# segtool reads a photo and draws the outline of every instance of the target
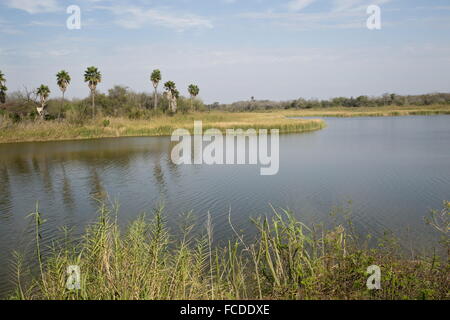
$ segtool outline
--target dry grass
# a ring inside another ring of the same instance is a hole
[[[112,137],[137,136],[170,136],[175,129],[184,128],[192,131],[195,120],[202,120],[204,130],[211,128],[226,129],[279,129],[281,133],[301,132],[318,130],[325,127],[324,121],[318,120],[287,119],[282,113],[237,113],[214,112],[210,113],[197,113],[185,115],[161,116],[148,120],[131,120],[124,118],[100,118],[89,121],[82,125],[76,125],[66,122],[50,121],[26,122],[4,125],[0,132],[0,143],[41,141],[72,140]],[[104,120],[108,120],[109,124],[105,127]]]
[[[285,116],[296,117],[370,117],[397,116],[420,115],[429,115],[450,114],[450,105],[431,105],[429,106],[407,106],[395,107],[391,106],[383,107],[345,108],[312,109],[291,111],[290,109],[282,112]]]
[[[44,141],[69,140],[132,136],[170,136],[175,129],[184,128],[192,130],[194,120],[202,120],[204,130],[211,128],[226,129],[279,129],[281,133],[297,133],[323,129],[327,125],[323,120],[315,119],[293,119],[289,117],[350,117],[427,115],[450,114],[450,105],[433,105],[420,107],[415,106],[364,108],[340,108],[293,110],[280,110],[264,112],[233,113],[223,112],[180,114],[173,116],[155,116],[149,120],[130,120],[126,118],[112,118],[100,117],[94,120],[90,120],[81,125],[77,125],[64,121],[60,122],[56,121],[37,122],[25,121],[15,124],[8,121],[0,121],[0,143]],[[109,121],[108,126],[103,125],[105,120]]]

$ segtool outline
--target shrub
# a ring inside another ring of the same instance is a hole
[[[85,124],[84,123],[87,119],[87,106],[82,102],[77,104],[76,104],[66,111],[65,117],[70,124],[81,125]]]

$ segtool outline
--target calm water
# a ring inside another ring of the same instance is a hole
[[[170,138],[126,138],[71,142],[29,143],[0,145],[0,296],[11,289],[10,262],[12,249],[20,249],[31,254],[32,224],[27,215],[34,210],[37,200],[40,204],[40,210],[47,221],[42,228],[43,244],[47,245],[60,234],[62,225],[72,227],[75,235],[80,234],[87,223],[95,219],[98,205],[96,197],[121,202],[120,220],[123,225],[143,212],[150,212],[160,201],[165,204],[169,222],[173,226],[183,212],[192,211],[201,223],[209,211],[212,216],[217,240],[228,238],[231,234],[227,221],[230,209],[234,225],[240,229],[252,229],[248,218],[271,213],[269,202],[276,207],[290,208],[306,222],[328,222],[331,208],[345,206],[350,199],[353,219],[361,232],[379,234],[385,230],[404,231],[409,229],[415,244],[429,238],[428,227],[424,226],[423,218],[431,208],[441,208],[442,201],[450,198],[450,116],[363,118],[339,119],[327,118],[328,128],[314,133],[280,136],[280,173],[275,176],[259,176],[259,166],[174,166],[170,160]]]

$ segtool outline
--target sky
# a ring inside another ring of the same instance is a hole
[[[161,69],[163,81],[173,80],[182,94],[187,95],[187,86],[192,83],[200,87],[200,96],[206,103],[248,100],[253,96],[257,99],[284,100],[303,98],[324,99],[339,96],[380,95],[384,93],[413,94],[436,92],[450,92],[450,0],[139,0],[0,0],[0,70],[6,75],[9,92],[25,88],[32,89],[44,83],[50,87],[53,97],[60,97],[60,92],[56,84],[55,74],[63,69],[70,73],[73,80],[65,96],[82,98],[89,94],[89,89],[83,81],[83,72],[89,65],[97,66],[104,78],[97,90],[104,92],[115,85],[123,85],[139,92],[151,92],[150,74],[153,69]],[[366,26],[368,5],[378,5],[381,10],[381,30],[369,30]],[[81,29],[68,29],[66,23],[69,16],[66,9],[71,5],[78,5],[81,11]]]

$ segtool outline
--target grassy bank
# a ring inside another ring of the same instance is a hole
[[[298,133],[323,129],[327,125],[323,120],[313,119],[290,119],[290,117],[366,117],[450,114],[450,105],[432,105],[420,107],[413,106],[409,107],[398,107],[344,108],[311,109],[291,110],[282,110],[263,112],[234,113],[217,111],[213,112],[202,112],[187,114],[179,114],[172,116],[159,115],[147,120],[132,120],[120,117],[99,117],[94,120],[87,120],[80,124],[75,124],[65,120],[59,121],[23,121],[16,123],[6,119],[0,122],[0,143],[44,141],[73,140],[113,137],[150,136],[170,136],[174,130],[181,128],[192,130],[194,120],[202,120],[204,129],[217,128],[222,130],[229,129],[279,129],[281,133]]]
[[[449,272],[448,257],[403,255],[392,240],[383,239],[377,248],[369,249],[365,243],[367,239],[360,239],[354,231],[350,221],[327,230],[319,226],[309,227],[303,224],[286,211],[274,212],[273,217],[254,220],[259,234],[254,241],[245,240],[237,231],[233,239],[223,246],[213,247],[213,223],[207,218],[203,235],[192,235],[193,225],[185,222],[175,238],[165,224],[161,209],[148,219],[143,217],[132,223],[124,233],[119,232],[115,212],[111,213],[106,207],[102,207],[97,222],[88,228],[81,242],[73,246],[66,239],[54,246],[51,256],[45,261],[38,260],[41,272],[30,282],[23,279],[24,270],[19,259],[14,272],[17,282],[17,290],[13,297],[17,299],[449,299]],[[430,223],[447,237],[450,203],[446,202],[442,211],[435,212]],[[67,270],[68,265],[79,265],[81,272],[81,289],[74,291],[66,290]],[[381,290],[369,291],[366,286],[368,276],[365,271],[371,264],[381,267]],[[39,255],[40,216],[35,213],[37,249]],[[448,236],[442,244],[445,250],[449,249]],[[230,220],[230,229],[235,230]]]
[[[211,113],[196,113],[184,115],[180,114],[171,117],[167,116],[156,116],[149,120],[131,120],[124,118],[100,118],[88,121],[81,125],[72,124],[66,121],[32,121],[25,121],[15,124],[11,123],[2,125],[0,129],[0,143],[67,140],[71,140],[114,137],[139,136],[170,136],[175,129],[184,128],[192,131],[194,120],[202,120],[204,130],[211,128],[226,129],[261,129],[279,129],[281,133],[293,133],[319,130],[325,127],[325,122],[321,120],[288,119],[281,113],[237,113],[213,112]]]
[[[428,106],[405,106],[397,107],[393,106],[381,107],[347,108],[307,109],[297,110],[293,111],[289,110],[283,112],[286,116],[295,117],[372,117],[395,116],[425,115],[450,115],[450,105],[432,105]]]

